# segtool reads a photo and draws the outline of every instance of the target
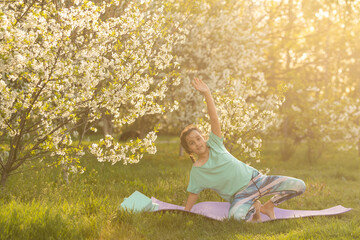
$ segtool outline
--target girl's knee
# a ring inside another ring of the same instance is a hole
[[[305,192],[306,186],[304,181],[300,179],[294,178],[290,178],[288,182],[286,183],[285,188],[288,188],[285,190],[288,190],[296,192],[296,195],[299,195]]]
[[[304,181],[299,179],[298,182],[298,192],[301,194],[305,192],[306,188],[305,182]]]

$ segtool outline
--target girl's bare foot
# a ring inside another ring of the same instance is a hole
[[[255,213],[253,214],[251,222],[261,222],[261,216],[260,212],[261,206],[262,206],[260,201],[258,200],[256,201],[255,201],[253,205],[255,209]]]
[[[271,219],[276,219],[275,213],[274,212],[274,208],[275,206],[272,201],[268,200],[265,204],[261,206],[260,211],[262,213],[266,215]]]

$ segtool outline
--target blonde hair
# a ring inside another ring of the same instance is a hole
[[[180,139],[182,147],[184,148],[187,154],[189,154],[189,156],[193,163],[195,162],[195,158],[191,151],[190,150],[186,140],[186,137],[193,131],[198,131],[202,136],[202,133],[200,129],[195,126],[191,124],[187,126],[186,126],[182,131],[180,135]]]

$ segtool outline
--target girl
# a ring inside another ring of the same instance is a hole
[[[194,162],[190,174],[190,178],[187,190],[189,194],[186,204],[185,210],[190,211],[192,207],[197,201],[200,192],[204,189],[213,189],[223,198],[231,203],[229,211],[229,218],[233,217],[238,220],[249,220],[252,215],[254,221],[261,221],[260,216],[260,212],[265,214],[275,220],[274,207],[284,201],[299,195],[305,191],[305,185],[303,181],[295,178],[280,176],[266,176],[259,173],[259,171],[245,164],[234,157],[227,151],[223,143],[220,125],[215,106],[211,93],[207,85],[200,79],[194,77],[193,85],[195,89],[204,95],[210,120],[211,130],[208,141],[205,141],[200,130],[192,125],[185,128],[181,133],[181,144]],[[257,199],[270,194],[277,194],[263,205]],[[197,161],[195,161],[194,155],[197,155]]]

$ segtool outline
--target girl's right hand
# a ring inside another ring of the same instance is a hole
[[[210,92],[210,89],[208,87],[202,80],[195,77],[194,76],[194,81],[193,79],[192,84],[196,90],[197,90],[203,94],[207,92]]]

